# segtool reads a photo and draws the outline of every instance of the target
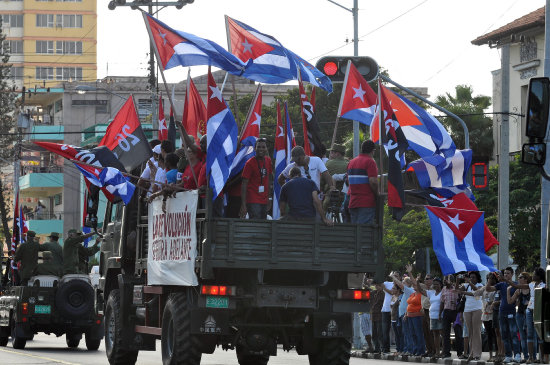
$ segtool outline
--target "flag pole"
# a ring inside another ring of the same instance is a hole
[[[233,74],[231,80],[233,96],[234,111],[233,113],[238,126],[239,124],[239,117],[237,100],[237,96],[235,84],[235,77]],[[228,50],[231,54],[232,47],[231,46],[231,41],[229,29],[229,20],[228,22],[229,17],[226,15],[224,15],[226,28],[226,34],[228,46]],[[223,90],[228,77],[229,72],[226,72],[226,73],[223,84],[221,90],[223,96]]]
[[[257,89],[253,98],[246,117],[245,122],[242,127],[238,137],[238,138],[239,143],[248,125],[254,108],[260,93],[261,89],[261,84],[258,84],[258,85]]]
[[[380,174],[381,178],[380,180],[379,191],[382,195],[384,191],[383,184],[383,152],[382,125],[383,121],[382,110],[381,89],[381,85],[380,78],[378,78],[378,103],[379,125],[379,158]],[[385,130],[385,124],[384,127]]]
[[[170,95],[167,82],[164,73],[164,66],[162,63],[156,43],[153,36],[151,28],[149,22],[147,18],[147,13],[140,9],[150,38],[150,42],[152,43],[155,54],[158,64],[163,67],[159,67],[162,78],[166,91],[167,95]],[[177,114],[174,106],[173,97],[169,96],[170,105],[174,111],[174,121],[178,126],[180,130],[181,138],[184,149],[184,151],[187,161],[190,161],[189,155],[187,150],[188,146],[185,136],[189,137],[188,133],[183,126],[181,122],[178,123],[176,118]],[[194,170],[191,166],[192,175],[196,184],[198,185],[198,180]]]

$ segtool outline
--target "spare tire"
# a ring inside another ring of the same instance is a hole
[[[74,320],[89,316],[93,310],[94,302],[94,293],[93,289],[89,283],[85,281],[76,279],[65,282],[59,287],[58,287],[55,299],[56,309],[65,318]]]

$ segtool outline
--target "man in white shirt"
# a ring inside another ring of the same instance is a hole
[[[158,159],[161,153],[160,141],[156,140],[151,142],[151,146],[153,151],[153,156],[147,162],[146,166],[143,171],[137,184],[137,186],[143,189],[147,189],[147,196],[151,195],[153,184],[149,181],[154,179],[155,175],[158,168]]]
[[[325,165],[319,157],[313,156],[306,156],[303,147],[297,146],[291,150],[291,162],[278,177],[278,181],[281,187],[285,184],[286,180],[290,178],[290,170],[295,166],[299,167],[303,176],[311,180],[316,184],[319,190],[321,187],[321,179],[325,180],[326,184],[330,186],[330,190],[335,190],[335,185],[333,180]]]

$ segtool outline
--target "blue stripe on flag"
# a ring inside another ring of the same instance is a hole
[[[433,248],[436,255],[442,271],[443,275],[448,275],[456,272],[454,268],[453,264],[446,254],[445,249],[444,238],[442,229],[439,217],[438,217],[426,208],[430,222],[432,231],[433,243]]]

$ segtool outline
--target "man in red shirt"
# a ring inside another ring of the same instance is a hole
[[[256,141],[255,148],[255,157],[250,158],[246,163],[243,169],[242,175],[241,196],[241,204],[240,215],[242,219],[248,214],[250,219],[267,219],[267,208],[269,200],[269,191],[271,183],[272,171],[271,159],[267,154],[267,142],[265,138],[260,138]]]
[[[376,209],[376,199],[378,195],[378,172],[376,163],[372,157],[375,146],[373,140],[365,140],[361,146],[361,153],[349,162],[348,167],[349,194],[350,198],[349,207],[352,223],[361,223],[359,224],[371,223],[374,221]]]

